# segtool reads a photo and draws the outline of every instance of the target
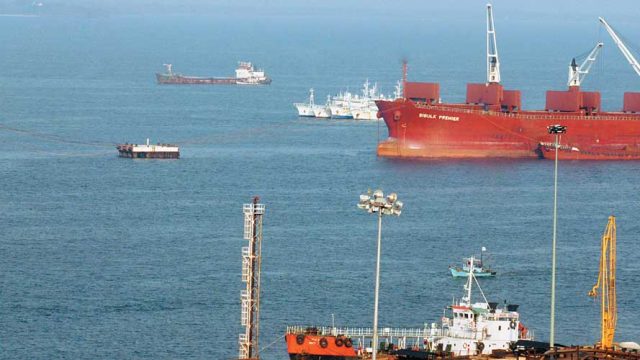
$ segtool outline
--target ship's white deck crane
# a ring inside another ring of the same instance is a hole
[[[173,75],[172,68],[172,64],[163,64],[163,66],[164,66],[166,70],[168,75],[171,76]]]
[[[578,66],[574,57],[569,67],[569,73],[567,86],[572,87],[579,87],[591,68],[603,46],[602,42],[596,43],[596,45],[578,68]]]
[[[627,60],[634,70],[640,77],[640,65],[633,55],[628,49],[616,33],[602,17],[599,17],[599,20],[605,28],[613,40]]]
[[[492,6],[491,4],[487,4],[487,83],[500,83],[500,68],[494,23],[493,19]]]

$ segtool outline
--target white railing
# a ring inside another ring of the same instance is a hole
[[[295,326],[287,326],[287,333],[294,333],[294,334],[307,332],[311,334],[316,333],[319,335],[343,335],[349,337],[373,337],[373,328],[353,328],[331,327],[317,327]],[[378,336],[389,337],[420,337],[420,338],[431,335],[431,328],[378,328]]]
[[[239,359],[247,359],[248,357],[248,351],[249,343],[247,338],[245,334],[240,334],[239,337]]]

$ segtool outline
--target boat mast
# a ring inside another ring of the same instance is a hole
[[[500,68],[496,38],[496,35],[495,31],[491,4],[487,4],[487,84],[496,83],[500,83]]]
[[[602,17],[599,17],[599,20],[603,25],[613,40],[634,70],[640,77],[640,65],[638,62],[619,37],[616,33]]]
[[[310,92],[309,104],[312,108],[314,105],[314,89],[312,88],[311,87]]]
[[[462,300],[466,302],[464,305],[469,306],[471,306],[471,290],[472,290],[474,274],[473,275],[475,258],[472,255],[469,259],[469,270],[468,268],[469,273],[466,285],[465,286],[465,290],[467,290],[467,294],[466,295]]]
[[[579,67],[573,57],[572,61],[569,66],[569,73],[567,86],[572,87],[579,87],[591,68],[603,46],[603,42],[599,42],[591,51],[587,57],[582,63]]]

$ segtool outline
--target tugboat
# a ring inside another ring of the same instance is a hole
[[[484,252],[487,250],[483,246],[480,259],[474,258],[473,257],[463,258],[463,264],[462,268],[451,265],[449,269],[453,277],[467,277],[471,268],[472,268],[471,264],[473,261],[473,272],[476,277],[493,277],[496,275],[496,271],[492,270],[489,266],[485,264],[483,257]]]

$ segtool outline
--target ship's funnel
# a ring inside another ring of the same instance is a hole
[[[508,304],[507,307],[507,311],[512,312],[516,312],[519,306],[518,304]]]

